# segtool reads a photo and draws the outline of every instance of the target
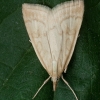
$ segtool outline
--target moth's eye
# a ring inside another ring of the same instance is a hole
[[[57,83],[59,80],[59,78],[57,78]]]

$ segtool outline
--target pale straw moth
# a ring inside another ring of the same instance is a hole
[[[75,0],[73,1],[67,1],[63,3],[58,5],[52,9],[51,9],[48,7],[42,5],[36,4],[26,4],[26,3],[22,5],[22,9],[23,17],[28,34],[30,38],[30,40],[41,63],[44,68],[48,73],[50,75],[48,79],[46,79],[33,98],[34,98],[46,82],[51,78],[53,83],[53,89],[55,92],[57,82],[57,78],[58,79],[61,77],[63,81],[67,84],[75,96],[76,100],[78,100],[78,99],[72,88],[69,85],[67,81],[66,82],[62,75],[63,72],[66,72],[68,65],[74,50],[78,35],[81,25],[83,19],[84,7],[84,1],[82,0]]]

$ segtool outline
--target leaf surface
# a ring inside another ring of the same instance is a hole
[[[0,100],[31,100],[32,96],[36,93],[37,89],[41,86],[44,81],[48,76],[47,72],[44,70],[38,59],[30,42],[29,43],[29,38],[26,30],[22,16],[22,9],[21,7],[23,3],[35,3],[42,4],[48,6],[52,8],[58,4],[67,0],[13,0],[1,0],[0,3]],[[79,99],[80,100],[100,100],[100,1],[98,0],[85,0],[85,9],[83,21],[82,25],[73,55],[71,60],[68,66],[68,69],[66,74],[64,74],[64,77],[68,82],[75,92]],[[53,92],[52,84],[51,80],[43,87],[35,99],[36,100],[75,100],[74,96],[70,90],[60,78],[57,85],[57,88],[55,92]]]

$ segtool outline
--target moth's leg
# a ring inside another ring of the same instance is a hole
[[[61,77],[62,79],[65,83],[70,89],[74,95],[76,99],[77,100],[78,100],[78,98],[75,93],[74,91],[69,84],[63,77],[63,74]]]
[[[48,81],[51,77],[50,75],[43,83],[36,93],[35,94],[32,99],[34,99],[41,89]]]
[[[29,41],[31,43],[32,43],[30,39]]]
[[[64,70],[64,73],[66,73],[67,69],[66,67]]]

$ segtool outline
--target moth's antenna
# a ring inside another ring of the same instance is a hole
[[[70,89],[74,95],[76,99],[77,100],[78,100],[78,98],[75,93],[74,91],[69,84],[63,77],[63,74],[61,77],[62,79],[65,83]]]
[[[43,83],[36,93],[35,94],[32,99],[34,99],[37,95],[43,86],[48,82],[51,77],[50,75]]]

